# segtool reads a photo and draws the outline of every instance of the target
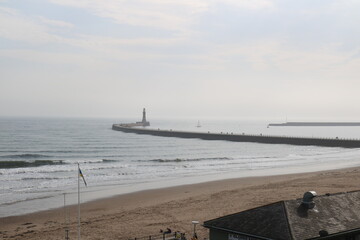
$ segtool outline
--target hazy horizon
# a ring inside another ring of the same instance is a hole
[[[131,1],[103,0],[73,1],[69,0],[0,0],[0,116],[5,117],[129,118],[140,119],[143,107],[147,109],[149,119],[171,118],[216,119],[257,119],[273,121],[360,121],[360,110],[355,106],[360,100],[360,70],[360,33],[358,29],[360,2],[356,1],[323,0],[315,1],[255,0],[213,0],[183,1],[135,0]]]

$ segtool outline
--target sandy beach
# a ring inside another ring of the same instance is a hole
[[[177,231],[185,232],[189,240],[193,227],[191,222],[196,219],[201,223],[207,220],[274,202],[282,200],[301,198],[304,192],[314,189],[319,195],[330,193],[358,190],[360,181],[360,167],[345,169],[301,174],[297,174],[263,177],[242,178],[218,181],[138,192],[95,201],[82,204],[82,224],[81,233],[82,239],[130,239],[139,238],[151,235],[158,235],[160,230],[168,228]],[[63,208],[20,216],[1,218],[0,239],[64,239],[64,210]],[[69,235],[70,239],[77,239],[77,206],[69,206],[70,218]],[[200,240],[208,237],[208,230],[198,225],[197,231]]]

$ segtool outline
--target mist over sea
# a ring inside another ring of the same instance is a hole
[[[246,143],[219,141],[208,141],[197,139],[184,139],[160,137],[113,131],[111,127],[113,123],[132,122],[140,119],[61,119],[29,118],[0,118],[0,217],[23,214],[63,206],[63,193],[66,193],[68,204],[76,204],[77,182],[77,163],[79,163],[88,184],[87,188],[82,184],[82,202],[134,191],[230,178],[315,171],[356,166],[360,164],[360,149],[351,149],[310,146],[299,146],[272,144]],[[150,128],[223,133],[315,137],[360,138],[360,127],[266,127],[270,121],[212,120],[200,119],[201,127],[196,127],[198,120],[150,120],[151,124]]]

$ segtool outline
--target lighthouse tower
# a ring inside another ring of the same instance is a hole
[[[146,111],[144,107],[143,109],[143,113],[142,122],[145,123],[146,121]]]
[[[137,122],[137,124],[140,124],[145,127],[146,126],[150,126],[150,121],[149,123],[146,119],[146,111],[144,107],[143,110],[143,114],[142,121],[141,122]]]

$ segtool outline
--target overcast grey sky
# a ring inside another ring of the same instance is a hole
[[[141,116],[142,107],[146,107],[150,117],[196,117],[247,118],[305,120],[360,120],[360,26],[360,1],[319,0],[108,0],[0,0],[0,116],[128,117]]]

